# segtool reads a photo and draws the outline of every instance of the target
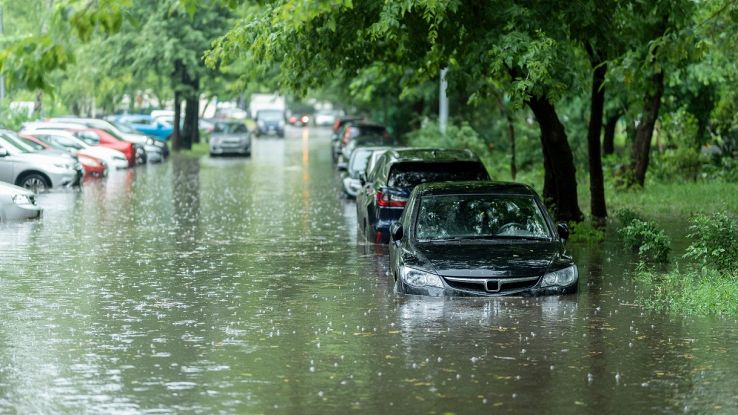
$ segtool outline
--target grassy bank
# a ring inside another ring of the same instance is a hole
[[[738,279],[733,275],[707,268],[682,270],[678,267],[665,273],[644,269],[637,270],[634,277],[640,284],[642,293],[640,302],[650,309],[690,315],[726,315],[733,316],[738,315]]]
[[[178,152],[178,155],[188,157],[197,158],[209,154],[209,144],[201,142],[194,144],[190,150],[182,150]]]

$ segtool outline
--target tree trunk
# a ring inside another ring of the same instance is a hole
[[[603,143],[603,147],[602,151],[603,155],[610,155],[614,154],[614,138],[616,130],[617,123],[621,117],[621,113],[615,113],[607,118],[607,121],[604,127]]]
[[[532,97],[526,102],[533,112],[539,124],[544,160],[545,175],[544,182],[544,198],[553,203],[554,213],[559,220],[566,221],[582,221],[582,213],[578,205],[576,174],[572,152],[568,142],[565,130],[559,119],[554,107],[545,97]]]
[[[658,116],[664,88],[663,82],[664,78],[663,72],[658,72],[651,77],[651,84],[644,98],[644,105],[640,122],[637,128],[634,142],[631,150],[632,154],[631,170],[633,177],[634,183],[643,186],[645,181],[646,174],[649,162],[649,155],[654,127]]]
[[[604,85],[607,68],[606,64],[593,62],[594,68],[592,78],[591,103],[590,115],[587,138],[588,148],[588,158],[590,185],[590,204],[593,223],[597,225],[604,225],[607,214],[603,173],[602,166],[600,139],[600,134],[602,130],[602,121],[604,109],[605,94]]]
[[[39,117],[42,115],[43,107],[43,91],[39,90],[36,94],[35,99],[33,111],[34,116]]]
[[[181,96],[180,92],[176,91],[174,93],[174,121],[172,137],[172,151],[178,151],[181,147],[181,133],[180,129],[181,105]]]
[[[517,170],[516,165],[516,141],[514,125],[512,115],[509,109],[505,107],[505,106],[501,98],[498,95],[497,99],[497,103],[500,109],[506,118],[508,135],[510,147],[511,162],[510,163],[510,171],[512,180],[516,180],[516,174]]]
[[[187,149],[191,149],[192,144],[199,142],[198,116],[199,112],[199,96],[195,95],[189,95],[186,101],[184,125],[184,131],[185,139],[183,144],[185,145]]]

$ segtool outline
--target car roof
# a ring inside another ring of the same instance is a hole
[[[433,148],[405,148],[401,149],[390,149],[385,153],[391,163],[400,162],[422,162],[426,161],[433,162],[458,161],[479,161],[479,158],[470,149],[455,149]]]
[[[509,194],[537,196],[536,192],[529,186],[521,183],[512,182],[490,181],[459,181],[455,182],[430,182],[421,184],[416,187],[415,191],[418,196],[472,194]]]
[[[348,123],[351,127],[366,128],[370,128],[385,129],[386,131],[386,126],[382,124],[370,121],[359,119],[360,120],[356,120],[348,121]]]

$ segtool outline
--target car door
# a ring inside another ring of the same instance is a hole
[[[5,156],[0,158],[0,181],[8,183],[14,184],[14,165],[15,163],[12,155],[8,154]],[[0,148],[3,148],[2,144],[0,144]]]

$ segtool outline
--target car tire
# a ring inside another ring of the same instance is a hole
[[[52,187],[49,179],[42,174],[33,172],[34,173],[29,173],[22,176],[18,179],[18,186],[34,191],[36,193],[40,193],[48,190]]]

